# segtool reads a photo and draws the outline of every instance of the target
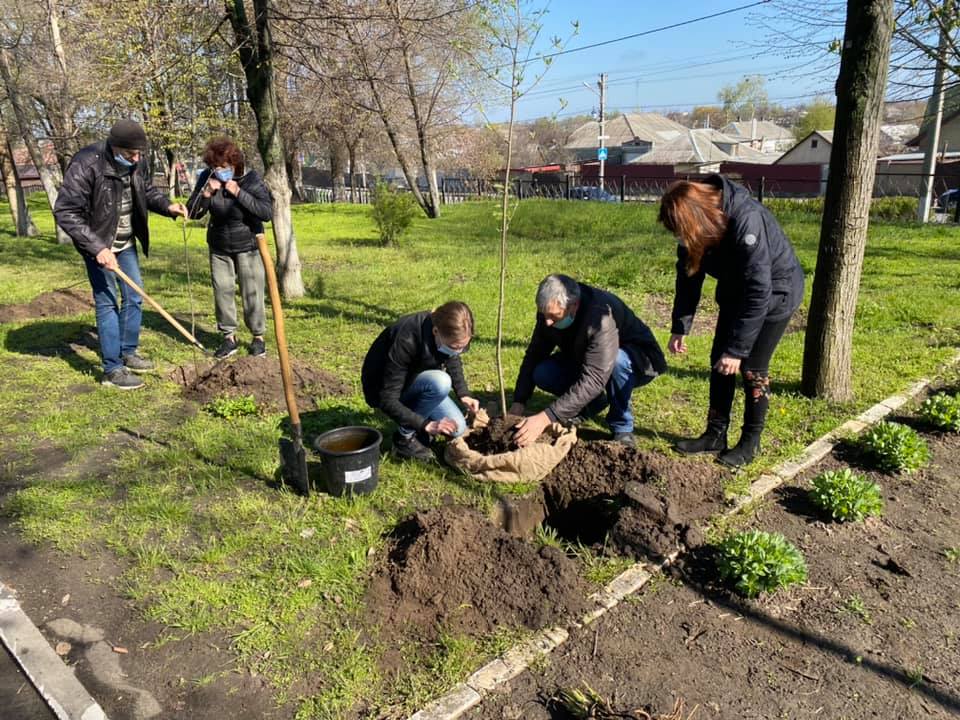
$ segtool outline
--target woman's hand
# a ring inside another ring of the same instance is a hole
[[[478,400],[472,397],[468,396],[464,396],[460,398],[461,402],[470,414],[476,414],[480,408],[480,404]]]
[[[672,334],[668,343],[668,348],[671,353],[676,354],[683,354],[687,352],[687,348],[684,335]]]
[[[209,192],[211,194],[216,192],[222,187],[222,183],[215,176],[211,174],[207,181],[205,188],[205,193]]]
[[[240,187],[236,181],[231,179],[225,183],[224,187],[227,192],[234,197],[238,197]]]
[[[457,423],[453,419],[444,417],[442,420],[428,422],[424,429],[427,434],[433,436],[442,434],[443,435],[451,436],[457,431]]]
[[[729,375],[736,374],[740,369],[741,363],[741,359],[725,354],[724,353],[713,367],[714,370],[723,375]]]

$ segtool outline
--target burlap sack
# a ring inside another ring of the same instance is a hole
[[[469,448],[464,438],[472,432],[489,424],[489,416],[481,408],[466,434],[449,442],[444,453],[447,464],[462,470],[476,479],[493,482],[537,482],[545,478],[566,455],[577,440],[576,428],[564,428],[560,423],[553,423],[543,433],[551,438],[551,442],[537,442],[524,448],[494,455],[484,455]]]

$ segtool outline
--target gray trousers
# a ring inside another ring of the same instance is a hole
[[[210,263],[215,304],[215,311],[218,329],[225,336],[234,334],[237,328],[237,317],[235,297],[238,279],[242,298],[245,324],[254,336],[263,336],[265,331],[265,271],[258,249],[247,252],[231,254],[210,253]]]

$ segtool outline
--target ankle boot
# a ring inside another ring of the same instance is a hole
[[[697,438],[680,440],[675,443],[675,449],[682,454],[715,453],[727,451],[727,431],[729,423],[729,418],[724,416],[719,412],[711,408],[708,417],[707,427],[704,433]]]
[[[744,420],[740,439],[734,448],[717,456],[719,462],[730,467],[739,467],[750,463],[760,451],[760,440],[769,406],[769,376],[746,369],[743,373],[746,393],[744,412]]]

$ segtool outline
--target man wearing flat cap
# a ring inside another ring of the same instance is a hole
[[[165,194],[153,185],[146,156],[149,145],[143,128],[133,120],[121,119],[113,125],[106,140],[87,146],[75,155],[68,166],[54,210],[56,222],[71,238],[84,260],[93,292],[97,327],[104,373],[103,384],[117,389],[135,389],[143,386],[143,381],[133,374],[153,370],[154,364],[138,354],[142,312],[140,295],[118,279],[113,270],[119,268],[142,288],[136,240],[140,241],[145,257],[149,249],[148,210],[173,218],[179,215],[186,217],[186,208],[180,203],[170,203]]]

